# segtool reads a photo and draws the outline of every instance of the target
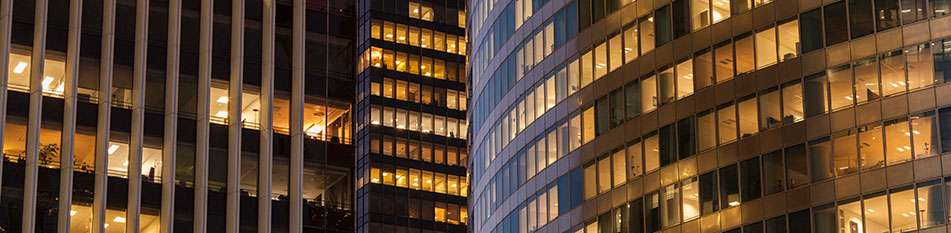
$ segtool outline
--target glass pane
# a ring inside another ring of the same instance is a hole
[[[776,33],[775,28],[769,28],[762,31],[756,32],[756,67],[759,69],[769,66],[776,63],[777,59],[776,38]]]

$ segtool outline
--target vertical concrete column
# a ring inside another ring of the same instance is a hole
[[[243,52],[244,42],[244,0],[232,0],[231,29],[231,46],[230,79],[228,109],[228,167],[226,211],[226,232],[231,233],[238,233],[240,218],[240,211],[241,155],[241,137],[243,121],[242,118],[242,103],[243,70],[244,56]]]
[[[201,0],[199,25],[200,29],[199,36],[199,66],[198,75],[197,105],[195,171],[195,176],[194,225],[193,233],[203,233],[207,231],[208,177],[209,137],[209,120],[211,72],[211,65],[213,26],[213,0]]]
[[[39,145],[41,120],[42,118],[42,95],[43,91],[42,80],[44,79],[46,32],[47,0],[35,0],[34,28],[29,95],[29,114],[26,143],[26,155],[22,223],[22,232],[27,233],[35,232],[36,208],[37,196]],[[2,56],[9,56],[7,53]]]
[[[144,132],[145,96],[146,88],[148,27],[149,7],[149,0],[136,0],[135,32],[133,70],[131,134],[128,161],[128,191],[126,215],[126,233],[132,233],[139,232],[140,226],[140,221],[139,217],[141,204],[142,168],[143,143]]]
[[[276,4],[275,0],[263,0],[262,5],[262,65],[260,102],[261,106],[259,113],[260,137],[259,143],[258,176],[257,198],[258,202],[258,217],[257,221],[258,229],[258,233],[267,233],[271,232],[271,202],[270,198],[271,192],[271,187],[273,143],[273,94],[274,70],[275,66],[274,62],[275,22],[275,12]]]
[[[57,222],[57,228],[59,233],[66,233],[70,232],[70,226],[73,179],[73,171],[75,144],[75,136],[77,105],[77,100],[76,100],[79,76],[79,61],[80,55],[79,50],[81,35],[81,26],[82,0],[70,0],[68,32],[67,37],[67,51],[65,64],[64,89],[63,93],[64,99],[64,109],[61,141],[59,199],[58,207],[59,211]]]
[[[290,172],[289,195],[290,199],[289,228],[289,233],[298,233],[302,231],[302,220],[303,210],[302,193],[303,145],[304,147],[303,128],[304,84],[304,75],[305,71],[304,67],[305,35],[305,0],[297,0],[293,2],[293,13],[292,44],[291,85],[290,134],[291,138],[290,159]]]
[[[106,205],[108,174],[108,153],[110,133],[111,129],[110,125],[111,121],[113,57],[115,30],[115,10],[116,4],[115,0],[103,0],[103,12],[101,36],[101,47],[98,94],[98,114],[97,125],[98,125],[95,150],[95,178],[93,208],[92,212],[94,233],[104,233],[105,229],[104,225],[106,220]]]
[[[168,22],[166,68],[164,119],[165,131],[164,129],[162,164],[163,169],[162,176],[162,197],[160,222],[161,224],[160,229],[161,233],[172,233],[174,228],[175,177],[177,139],[178,107],[179,52],[180,53],[181,0],[169,0],[168,15]]]
[[[0,82],[0,142],[2,142],[4,137],[5,122],[7,105],[7,92],[9,76],[9,60],[11,36],[12,10],[12,6],[13,0],[0,0],[0,56]],[[3,159],[0,159],[0,180],[2,180],[2,171]],[[3,151],[3,143],[0,143],[0,151]]]

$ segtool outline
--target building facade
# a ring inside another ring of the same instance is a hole
[[[951,2],[944,0],[657,0],[611,1],[593,0],[476,0],[469,2],[470,78],[470,230],[474,233],[504,233],[777,232],[947,232],[951,194],[951,58]]]
[[[354,149],[352,120],[356,83],[354,72],[356,31],[355,2],[346,1],[291,1],[71,0],[0,0],[0,82],[0,120],[2,124],[2,185],[0,189],[0,231],[9,232],[353,232]]]
[[[466,233],[468,184],[466,167],[468,155],[466,147],[467,130],[466,49],[466,20],[465,1],[461,0],[364,0],[358,2],[358,55],[356,77],[357,84],[356,119],[356,232],[369,233],[407,232],[412,233]]]

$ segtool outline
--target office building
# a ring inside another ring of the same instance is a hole
[[[467,232],[468,212],[466,199],[468,192],[466,140],[467,136],[466,41],[466,21],[465,0],[420,1],[416,0],[367,0],[358,2],[357,18],[359,31],[356,45],[359,58],[356,74],[357,89],[355,110],[356,186],[356,233],[460,233]]]
[[[944,0],[670,0],[603,1],[599,0],[476,0],[469,2],[470,72],[470,227],[472,233],[511,233],[772,232],[947,232],[951,194],[951,36],[951,2]]]
[[[356,3],[348,1],[226,0],[206,1],[159,0],[0,0],[0,73],[5,85],[0,86],[0,116],[2,123],[2,186],[0,190],[0,232],[201,232],[353,232],[354,149],[353,122],[355,86]]]

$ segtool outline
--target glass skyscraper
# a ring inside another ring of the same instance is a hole
[[[470,148],[470,231],[474,233],[515,233],[768,232],[947,232],[951,191],[951,18],[951,0],[857,0],[825,1],[799,0],[514,0],[502,1],[474,0],[469,2]]]

